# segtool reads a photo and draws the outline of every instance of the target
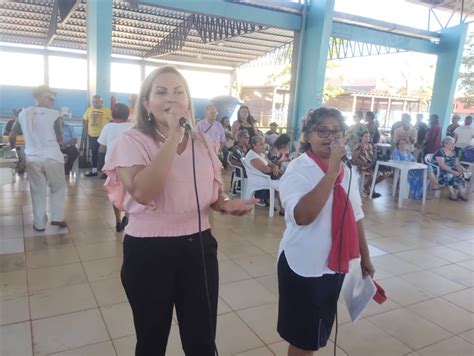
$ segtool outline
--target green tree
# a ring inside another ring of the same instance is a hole
[[[462,100],[467,106],[474,106],[474,32],[471,32],[468,36],[466,42],[466,47],[462,63],[460,75],[460,89],[464,92],[464,96]]]

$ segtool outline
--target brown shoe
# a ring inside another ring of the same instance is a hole
[[[61,228],[67,228],[68,225],[67,225],[66,221],[62,220],[64,221],[51,221],[51,225],[60,227]]]

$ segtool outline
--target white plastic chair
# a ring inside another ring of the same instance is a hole
[[[270,193],[270,198],[269,217],[274,217],[275,195],[275,191],[279,191],[279,180],[272,180],[269,175],[262,173],[258,173],[254,172],[254,168],[250,166],[251,162],[242,157],[242,161],[247,173],[247,180],[244,186],[243,192],[241,195],[243,199],[249,199],[253,196],[254,192],[259,190],[268,189]]]
[[[370,176],[370,174],[364,171],[362,171],[359,175],[358,173],[359,179],[359,192],[361,196],[362,198],[364,194],[364,188],[365,178],[366,176]],[[355,172],[358,170],[354,169]]]
[[[242,196],[242,193],[244,189],[245,182],[246,180],[244,174],[244,170],[242,167],[234,165],[231,162],[230,155],[231,157],[230,151],[227,157],[227,161],[228,165],[232,168],[232,179],[231,181],[229,195],[234,196],[234,192],[239,192]],[[240,189],[239,186],[239,181],[240,183]]]
[[[436,172],[436,180],[438,183],[440,172],[440,167],[434,164],[433,162],[433,158],[434,154],[430,153],[425,155],[424,160],[425,164],[426,164],[434,169],[433,170]],[[438,198],[440,197],[441,190],[437,190],[435,193],[435,197]]]

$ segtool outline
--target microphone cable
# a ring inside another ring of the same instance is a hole
[[[344,221],[347,210],[351,188],[352,176],[352,168],[349,168],[349,181],[346,200],[345,203],[342,216],[340,232],[339,243],[338,268],[341,272],[341,265],[342,245],[343,231],[344,225]],[[338,318],[338,300],[336,303],[336,310],[335,319],[336,323],[335,327],[334,346],[333,355],[336,356],[337,352],[337,347],[338,325],[339,327]],[[343,279],[342,277],[338,283],[338,291],[342,288]],[[339,299],[340,293],[338,297]]]
[[[209,328],[214,346],[215,356],[220,356],[219,355],[215,339],[216,339],[216,336],[212,320],[212,312],[211,307],[209,287],[208,276],[206,265],[206,260],[204,250],[204,246],[202,233],[201,216],[200,205],[198,193],[196,173],[195,152],[195,145],[194,134],[187,130],[189,136],[191,140],[192,156],[192,162],[193,178],[195,194],[198,216],[199,231],[198,235],[199,235],[201,254],[202,258],[204,279],[205,289],[208,308],[209,322]]]

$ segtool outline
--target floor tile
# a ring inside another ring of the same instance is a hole
[[[68,237],[68,234],[64,234],[62,235],[58,235],[40,236],[25,238],[25,251],[30,251],[46,249],[51,248],[59,248],[68,246],[72,246],[73,242],[71,238]]]
[[[280,341],[280,342],[269,344],[268,347],[276,356],[287,356],[288,348],[288,343],[285,341]],[[327,345],[323,348],[319,349],[317,352],[317,356],[333,356],[334,345],[329,339]],[[337,347],[337,356],[344,356],[349,355],[341,349],[342,348]]]
[[[3,272],[8,272],[17,270],[21,270],[25,269],[26,266],[25,261],[25,254],[23,253],[14,253],[12,254],[8,254],[0,255],[0,273]]]
[[[0,344],[0,355],[5,356],[32,356],[33,354],[31,338],[31,326],[29,321],[25,322],[19,323],[2,326],[0,326],[0,340],[3,340]]]
[[[427,346],[451,336],[452,334],[436,325],[419,316],[404,309],[398,309],[383,314],[374,316],[367,318],[368,321],[415,350]]]
[[[401,278],[397,277],[389,277],[382,280],[381,284],[385,291],[387,296],[392,300],[398,304],[404,306],[426,300],[432,298],[434,295],[425,290],[420,288],[416,285],[414,285]]]
[[[276,302],[276,297],[269,292],[260,284],[257,281],[253,280],[247,280],[229,283],[225,284],[220,287],[220,295],[225,302],[234,310],[239,310]]]
[[[128,301],[120,278],[110,278],[108,279],[103,279],[92,282],[91,283],[92,288],[95,296],[100,306],[104,306],[114,304],[125,302]]]
[[[40,268],[56,266],[74,263],[80,261],[76,249],[73,245],[61,247],[46,249],[30,251],[26,252],[26,256],[28,268]]]
[[[52,354],[52,356],[115,356],[116,354],[113,346],[111,341],[86,346],[70,350]]]
[[[437,296],[446,294],[454,292],[465,288],[466,287],[458,283],[453,282],[448,279],[429,271],[420,271],[402,275],[399,277],[418,287],[427,291],[432,294]]]
[[[228,313],[218,317],[217,324],[217,345],[220,355],[230,355],[264,346],[262,342],[257,337],[244,323],[244,322],[233,313]]]
[[[18,270],[20,271],[0,272],[0,297],[12,295],[17,295],[26,293],[27,291],[26,270]]]
[[[448,265],[433,269],[430,271],[442,276],[452,281],[460,284],[466,287],[474,287],[474,271],[468,269],[458,265],[457,263]]]
[[[415,304],[408,307],[409,310],[414,312],[426,319],[440,326],[454,334],[458,334],[474,328],[474,314],[469,312],[455,305],[440,298],[437,298]]]
[[[82,311],[53,317],[35,320],[32,322],[34,347],[35,355],[47,355],[56,352],[64,351],[96,343],[104,342],[109,340],[108,334],[100,313],[98,309],[93,309]]]
[[[15,295],[5,296],[0,298],[0,325],[3,325],[21,322],[30,320],[30,315],[29,311],[28,298],[26,294],[22,295]]]
[[[260,277],[268,275],[276,274],[276,259],[272,256],[264,255],[259,256],[243,257],[238,258],[234,258],[234,261],[248,273],[253,277]]]
[[[77,245],[77,249],[81,260],[83,261],[87,261],[99,259],[117,257],[121,257],[123,254],[122,242],[118,241],[112,241],[108,242],[104,242],[96,244]]]
[[[464,333],[459,334],[458,336],[462,338],[464,340],[474,345],[474,329],[472,329]]]
[[[436,257],[429,253],[421,249],[412,250],[403,252],[395,253],[395,255],[409,262],[419,266],[426,269],[437,267],[449,264],[449,262],[444,259]]]
[[[134,335],[133,335],[125,337],[112,340],[116,351],[117,356],[127,356],[134,355],[135,353],[136,340],[136,336]]]
[[[251,308],[239,311],[237,314],[245,323],[249,327],[267,344],[277,342],[281,340],[281,338],[276,331],[277,327],[278,304],[270,304],[267,305]]]
[[[272,294],[276,296],[278,296],[278,284],[277,275],[275,274],[273,275],[255,278],[255,280],[261,284],[264,288]]]
[[[108,330],[113,340],[114,339],[135,334],[132,311],[130,306],[128,302],[127,303],[123,303],[106,306],[101,307],[100,309],[105,321]]]
[[[465,356],[472,356],[474,353],[474,345],[471,344],[457,337],[452,337],[425,348],[416,351],[422,356],[444,356],[448,355]]]
[[[253,278],[252,276],[248,273],[240,266],[236,263],[230,260],[219,262],[219,280],[220,284],[223,284],[236,281]]]
[[[98,307],[89,284],[77,284],[69,286],[49,289],[33,292],[30,295],[31,319],[36,319],[73,312]]]
[[[411,351],[411,349],[395,338],[389,335],[374,325],[365,320],[361,320],[354,324],[345,324],[340,327],[337,343],[339,347],[346,351],[350,352],[350,356],[362,356],[375,355],[380,356],[399,355],[403,355]]]
[[[473,313],[474,313],[474,288],[469,288],[471,289],[467,289],[447,295],[443,296],[443,299],[447,300]]]
[[[469,259],[473,257],[471,256],[463,253],[445,246],[433,246],[435,247],[430,247],[424,250],[425,252],[437,257],[441,258],[452,263],[464,261]]]
[[[28,270],[28,283],[29,291],[32,292],[50,288],[54,288],[78,284],[86,283],[87,279],[83,268],[80,263],[75,263],[66,265],[35,269]]]
[[[456,264],[462,267],[466,268],[472,271],[474,271],[474,259],[470,259],[465,261],[459,262]]]
[[[418,266],[403,259],[394,255],[390,254],[391,255],[385,255],[373,257],[372,261],[376,269],[380,267],[382,269],[389,272],[394,276],[407,273],[418,271],[422,269],[422,267]]]
[[[122,264],[122,258],[106,258],[108,259],[103,259],[84,262],[83,263],[84,268],[86,272],[87,277],[89,281],[96,281],[101,279],[114,278],[120,277],[120,272]]]
[[[237,354],[234,355],[238,356],[272,356],[274,355],[272,351],[266,347],[261,347],[255,349],[249,350],[245,352],[241,352]]]
[[[45,227],[45,231],[40,232],[33,229],[33,225],[31,224],[26,224],[25,222],[24,230],[24,234],[25,238],[30,237],[40,236],[51,235],[67,234],[69,232],[68,228],[60,228],[56,226],[51,226],[50,222]]]
[[[23,238],[19,238],[21,239],[0,239],[0,254],[24,253],[24,243]]]

